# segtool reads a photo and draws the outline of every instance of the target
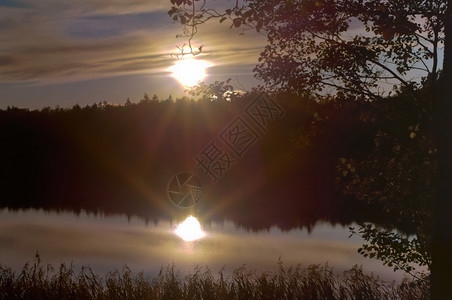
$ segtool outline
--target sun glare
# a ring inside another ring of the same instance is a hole
[[[196,85],[200,81],[206,77],[206,69],[213,65],[207,61],[191,58],[183,59],[177,61],[173,66],[168,69],[168,71],[173,72],[171,76],[177,79],[180,83],[186,87],[190,87]]]
[[[175,233],[185,241],[189,242],[192,241],[197,240],[205,236],[206,235],[201,228],[201,226],[198,220],[194,217],[190,215],[185,221],[178,225],[177,229],[176,227]]]

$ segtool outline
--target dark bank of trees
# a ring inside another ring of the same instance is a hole
[[[0,113],[2,147],[0,151],[4,159],[1,170],[2,206],[15,208],[26,207],[38,207],[115,212],[141,215],[145,217],[168,217],[177,210],[168,200],[166,194],[167,185],[171,177],[182,171],[190,171],[203,175],[202,170],[196,167],[195,157],[212,140],[216,138],[226,125],[242,112],[244,99],[233,102],[202,100],[195,102],[189,99],[167,100],[163,101],[145,99],[137,104],[127,103],[123,106],[102,104],[83,107],[75,106],[71,109],[44,109],[40,111],[9,109]],[[205,194],[199,208],[217,217],[234,215],[250,227],[260,228],[269,226],[267,221],[278,222],[269,215],[274,204],[284,210],[284,204],[297,203],[308,208],[306,216],[315,210],[321,211],[325,209],[319,202],[321,197],[316,194],[332,191],[333,185],[320,175],[319,163],[325,164],[310,155],[316,152],[320,134],[315,128],[320,119],[322,105],[309,101],[286,97],[287,113],[269,132],[214,185],[208,176],[202,178],[205,188]],[[305,144],[300,152],[290,143],[298,131],[305,132]],[[258,224],[259,218],[252,220],[250,211],[258,211],[267,217]],[[286,227],[295,227],[301,216],[297,216]],[[304,174],[297,173],[301,165]],[[273,197],[268,194],[272,189]]]
[[[182,212],[171,204],[167,198],[167,186],[171,177],[182,171],[195,172],[202,180],[205,188],[203,198],[196,208],[201,217],[207,221],[228,218],[247,228],[260,229],[276,225],[286,229],[311,225],[321,219],[344,223],[355,221],[372,221],[414,232],[413,218],[417,218],[416,209],[426,213],[424,197],[430,189],[419,182],[431,180],[430,167],[435,167],[434,150],[423,118],[429,109],[422,102],[414,106],[402,96],[374,102],[345,101],[338,99],[323,101],[287,94],[273,95],[274,100],[284,108],[285,116],[271,123],[259,141],[241,157],[234,157],[236,161],[215,185],[196,164],[195,158],[212,140],[221,145],[218,135],[237,116],[243,113],[244,105],[257,96],[250,94],[228,101],[220,98],[212,102],[207,96],[197,102],[187,98],[174,100],[144,100],[139,103],[116,106],[103,103],[85,107],[75,106],[71,109],[45,109],[38,111],[15,109],[0,111],[0,133],[2,144],[0,154],[3,159],[0,184],[2,192],[1,206],[13,208],[36,207],[134,214],[153,219],[173,217]],[[409,185],[393,189],[407,194],[398,201],[385,201],[372,193],[381,190],[367,185],[373,178],[378,181],[384,195],[399,172],[405,172]],[[393,151],[404,157],[402,165],[390,165]],[[389,164],[388,170],[373,167],[375,158]],[[412,199],[412,213],[402,209],[407,199]],[[424,161],[423,168],[412,170],[418,161]],[[405,111],[402,115],[390,113],[394,111]],[[360,193],[369,190],[367,198]]]
[[[167,202],[165,195],[169,178],[177,171],[184,170],[186,165],[191,162],[193,153],[201,146],[201,140],[211,135],[215,124],[206,126],[202,121],[204,107],[197,108],[194,102],[183,100],[175,102],[171,100],[163,101],[145,99],[139,104],[127,103],[123,106],[115,106],[102,103],[82,108],[75,106],[71,109],[44,109],[40,111],[30,111],[15,109],[0,112],[2,149],[1,154],[4,161],[1,169],[2,205],[10,207],[39,207],[99,210],[154,216],[164,215],[164,205],[156,204],[163,201]],[[227,113],[220,113],[221,107],[215,104],[209,107],[209,114],[219,121],[227,117]]]

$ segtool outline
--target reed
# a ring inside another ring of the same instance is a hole
[[[148,278],[142,273],[135,274],[125,265],[121,271],[115,270],[102,277],[94,273],[91,268],[86,266],[76,273],[72,264],[61,263],[57,269],[50,265],[43,266],[38,254],[32,262],[25,265],[20,273],[13,272],[11,268],[0,265],[0,299],[166,299],[330,299],[429,299],[429,287],[427,282],[405,278],[401,283],[387,282],[372,274],[365,274],[361,267],[356,266],[340,274],[334,274],[332,268],[327,265],[296,266],[287,268],[279,260],[279,270],[275,272],[260,272],[249,270],[243,266],[226,275],[222,269],[216,277],[208,268],[195,267],[189,274],[182,277],[174,265],[162,267],[157,277]]]

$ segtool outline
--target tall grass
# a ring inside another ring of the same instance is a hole
[[[279,271],[271,273],[247,270],[244,266],[233,271],[232,275],[226,276],[223,270],[215,277],[208,268],[195,267],[193,271],[185,276],[181,276],[174,265],[162,268],[157,276],[147,279],[143,273],[133,274],[126,265],[121,271],[110,272],[104,277],[97,276],[89,267],[83,267],[77,275],[72,265],[63,263],[56,269],[50,265],[43,266],[38,254],[32,263],[27,263],[19,274],[15,274],[10,268],[0,265],[0,299],[165,299],[353,299],[429,299],[429,286],[424,282],[405,279],[400,283],[386,282],[371,274],[366,274],[357,266],[336,276],[328,265],[313,265],[306,267],[299,266],[287,268],[279,261]]]

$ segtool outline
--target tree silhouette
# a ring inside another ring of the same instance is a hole
[[[251,27],[267,36],[268,43],[261,54],[255,70],[256,77],[263,80],[267,88],[289,91],[296,93],[315,93],[322,95],[339,91],[343,93],[368,99],[382,98],[392,88],[412,91],[422,83],[436,84],[438,77],[440,49],[444,44],[444,24],[446,0],[423,1],[393,0],[384,2],[372,0],[313,0],[301,1],[287,0],[283,1],[271,0],[262,1],[246,0],[229,8],[221,10],[208,6],[207,0],[179,1],[172,0],[173,6],[168,13],[187,28],[196,27],[216,17],[221,22],[229,20],[232,27],[244,28]],[[184,33],[199,31],[185,29]]]
[[[147,93],[145,93],[143,99],[141,101],[145,102],[149,102],[150,100],[150,99]]]
[[[229,8],[210,7],[206,0],[170,0],[173,5],[168,14],[185,26],[183,36],[189,39],[190,49],[193,36],[197,33],[199,25],[216,18],[222,23],[228,20],[231,28],[252,28],[266,35],[268,42],[259,58],[259,63],[254,69],[256,78],[263,79],[265,88],[299,94],[317,95],[317,99],[326,97],[344,100],[381,100],[393,91],[419,101],[428,101],[435,109],[431,111],[431,126],[436,128],[434,144],[438,147],[438,177],[436,209],[436,225],[433,254],[432,279],[432,296],[439,299],[452,298],[452,290],[447,285],[452,279],[452,198],[451,192],[452,180],[452,94],[450,86],[452,82],[452,46],[449,38],[452,33],[452,2],[448,0],[390,0],[386,1],[368,0],[256,0],[232,1]],[[444,46],[444,62],[442,74],[440,70],[441,50]]]
[[[451,188],[452,184],[452,91],[451,87],[452,79],[452,1],[448,0],[447,5],[446,18],[444,24],[445,44],[442,77],[443,83],[441,91],[442,95],[440,100],[437,117],[437,134],[439,138],[438,149],[438,193],[435,216],[436,226],[433,246],[432,287],[432,298],[439,299],[452,298],[452,290],[449,285],[452,280],[452,196]]]

